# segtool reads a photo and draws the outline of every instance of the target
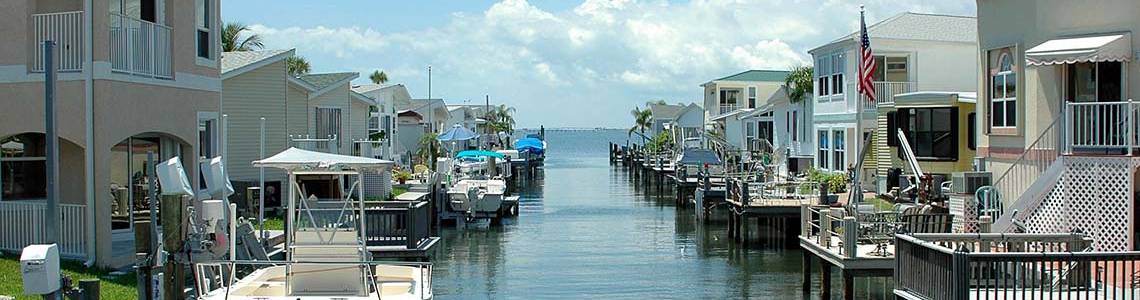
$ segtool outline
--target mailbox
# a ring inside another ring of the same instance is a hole
[[[40,295],[53,293],[60,289],[60,270],[58,248],[54,243],[49,245],[30,245],[24,248],[20,257],[24,294],[29,295]]]

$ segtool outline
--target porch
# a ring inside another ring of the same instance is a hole
[[[109,61],[113,72],[160,79],[173,79],[172,48],[172,27],[116,12],[107,13],[109,27],[104,29],[108,34],[110,49]],[[84,69],[85,53],[88,42],[84,40],[85,11],[65,11],[61,12],[40,13],[31,15],[30,51],[28,65],[29,72],[44,72],[42,42],[50,40],[55,42],[57,72],[79,72]]]

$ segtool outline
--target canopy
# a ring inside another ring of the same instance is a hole
[[[478,134],[466,128],[457,124],[440,135],[436,138],[440,141],[463,141],[473,139],[478,137]]]
[[[713,151],[706,149],[694,149],[690,148],[685,150],[679,162],[681,164],[691,165],[710,164],[721,164],[721,160],[719,158]]]
[[[1132,57],[1132,49],[1130,33],[1118,33],[1108,35],[1062,38],[1049,40],[1026,51],[1026,60],[1028,65],[1043,65],[1070,64],[1084,62],[1130,61]]]
[[[292,147],[277,154],[267,158],[253,162],[253,165],[259,167],[271,167],[283,169],[291,171],[300,170],[359,170],[382,169],[390,167],[394,162],[385,160],[363,157],[343,155],[312,151]]]
[[[515,149],[521,152],[530,152],[534,153],[541,154],[545,151],[545,144],[542,140],[535,138],[528,137],[520,139],[515,142]]]
[[[472,158],[489,157],[493,157],[501,159],[506,157],[502,154],[497,152],[492,151],[480,150],[466,150],[458,153],[456,157],[459,158]]]

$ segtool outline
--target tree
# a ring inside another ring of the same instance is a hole
[[[387,82],[388,81],[388,77],[385,72],[381,71],[374,71],[369,77],[372,82],[376,84],[383,84]]]
[[[434,167],[433,160],[442,155],[440,142],[438,140],[438,134],[433,132],[429,132],[424,134],[419,141],[419,148],[417,151],[416,156],[421,159],[421,163]]]
[[[813,84],[814,80],[813,75],[813,66],[797,66],[792,69],[785,79],[785,90],[790,102],[797,103],[804,100],[804,98],[813,92]]]
[[[286,63],[287,71],[290,76],[298,76],[310,73],[310,65],[308,61],[302,56],[295,55],[286,59]]]
[[[513,118],[513,113],[517,110],[504,104],[500,104],[499,106],[492,108],[490,115],[493,120],[489,120],[492,124],[492,128],[497,132],[513,133],[515,122]]]
[[[251,33],[243,38],[242,39],[243,32],[249,31],[248,26],[240,23],[226,23],[221,34],[222,49],[224,52],[243,51],[250,51],[262,49],[264,46],[261,36],[257,34]]]
[[[636,132],[642,137],[643,141],[648,139],[645,135],[645,130],[649,129],[652,125],[652,111],[648,108],[642,110],[636,106],[631,112],[635,119],[635,125],[629,129],[628,135],[631,136]]]

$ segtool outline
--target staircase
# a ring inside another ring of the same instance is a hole
[[[1027,147],[1013,164],[994,180],[992,185],[998,192],[999,201],[1002,205],[995,207],[979,207],[979,209],[993,211],[997,215],[991,215],[995,221],[992,229],[996,232],[1009,232],[1015,215],[1020,218],[1035,207],[1044,196],[1040,193],[1051,191],[1051,186],[1055,185],[1060,176],[1062,167],[1059,152],[1061,148],[1058,127],[1062,119],[1057,119],[1052,123]],[[1028,191],[1036,191],[1033,193],[1025,193]]]

